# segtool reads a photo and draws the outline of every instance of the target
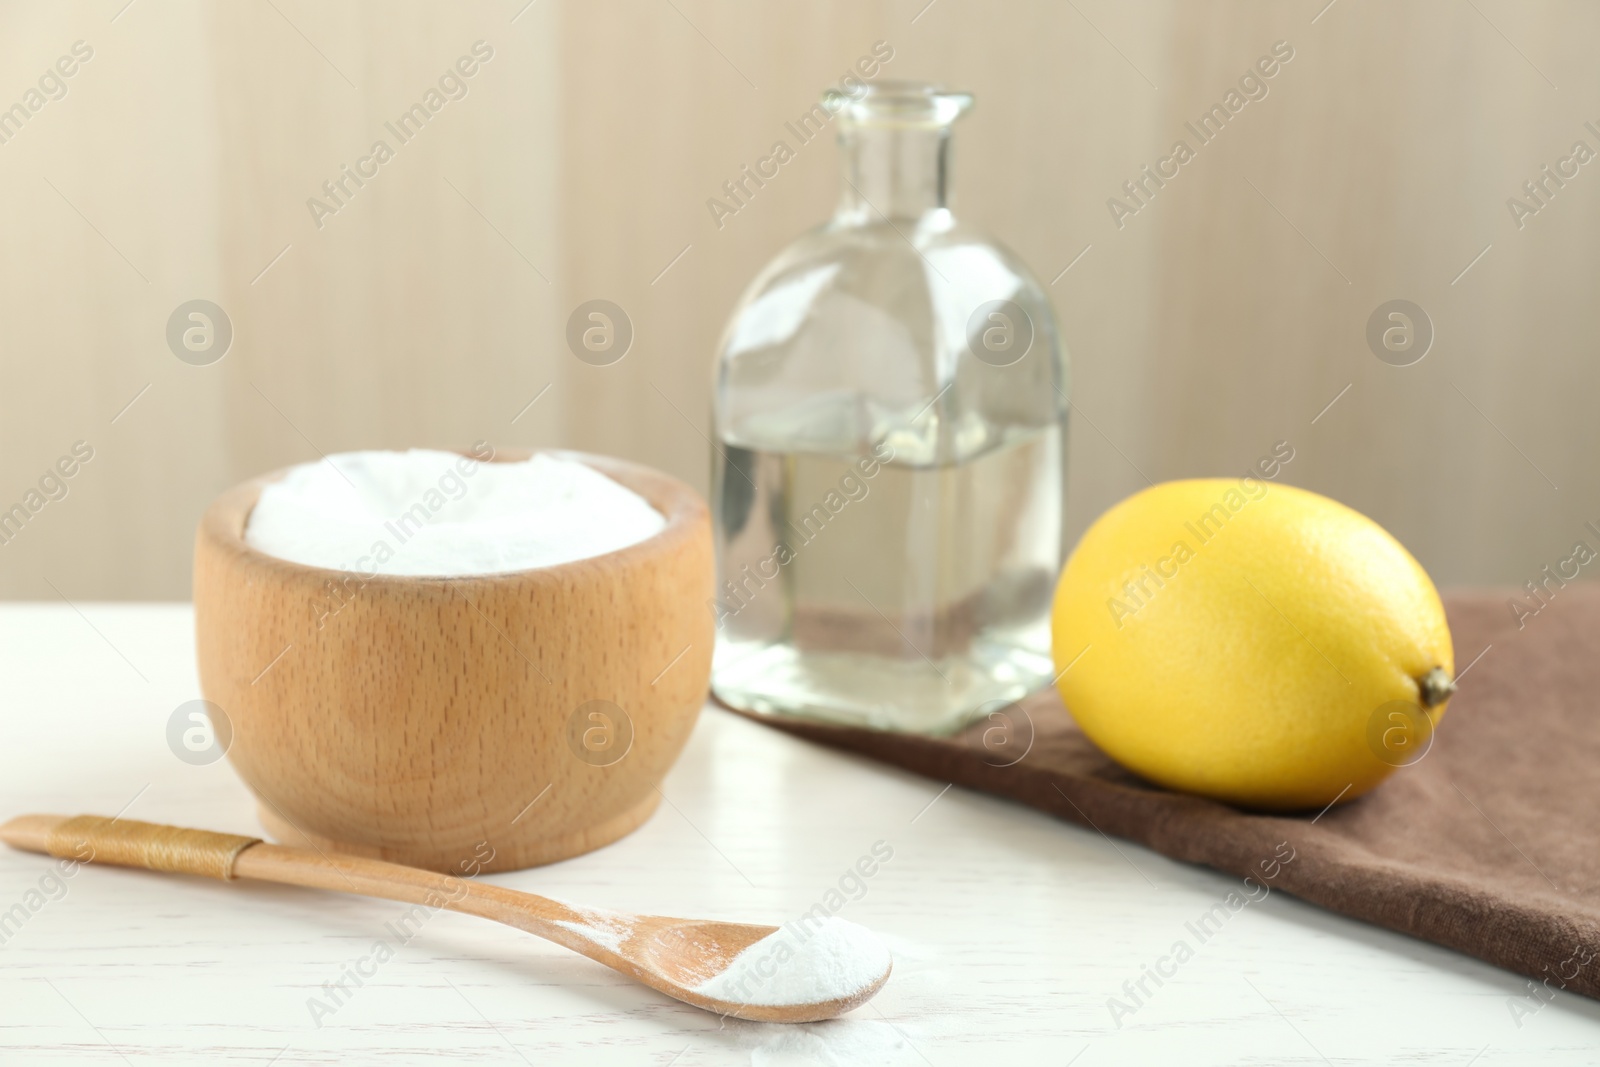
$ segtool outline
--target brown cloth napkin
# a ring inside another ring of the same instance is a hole
[[[1028,697],[1002,718],[981,721],[954,738],[930,738],[751,716],[800,736],[869,756],[937,779],[1007,797],[1062,818],[1135,841],[1172,858],[1205,865],[1285,891],[1334,911],[1459,950],[1531,978],[1544,986],[1600,997],[1600,659],[1600,587],[1571,584],[1545,592],[1546,606],[1520,620],[1508,605],[1509,592],[1460,592],[1445,598],[1461,683],[1426,755],[1362,798],[1316,813],[1293,816],[1260,815],[1153,787],[1116,765],[1081,734],[1053,690]],[[1528,986],[1518,991],[1533,1009],[1553,994]],[[1285,840],[1295,851],[1291,863],[1274,863]],[[1521,595],[1530,610],[1540,602]]]

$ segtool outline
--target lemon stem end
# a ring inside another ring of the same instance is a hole
[[[1436,666],[1427,672],[1418,682],[1420,696],[1423,706],[1430,709],[1446,702],[1456,692],[1456,683],[1442,667]]]

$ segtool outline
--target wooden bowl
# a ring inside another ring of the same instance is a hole
[[[194,584],[199,672],[204,696],[225,713],[231,727],[230,760],[257,796],[261,823],[279,841],[455,873],[518,868],[566,859],[610,843],[642,824],[659,803],[658,785],[684,746],[706,695],[715,630],[707,605],[714,583],[708,508],[693,490],[664,474],[620,460],[567,453],[645,497],[666,518],[665,528],[646,541],[593,558],[513,573],[466,577],[364,576],[278,560],[246,545],[242,532],[263,485],[284,476],[280,470],[224,492],[206,511],[197,531]],[[496,460],[523,459],[530,453],[505,451]]]

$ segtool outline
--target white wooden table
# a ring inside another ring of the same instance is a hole
[[[402,905],[297,889],[85,867],[58,888],[44,880],[50,859],[0,849],[0,913],[21,902],[27,918],[0,930],[0,1063],[339,1064],[434,1062],[631,1064],[1079,1064],[1343,1063],[1562,1064],[1600,1063],[1600,1004],[1566,994],[1517,1025],[1507,1001],[1524,991],[1523,980],[1463,956],[1326,913],[1278,893],[1242,910],[1118,1027],[1107,1005],[1235,883],[1016,806],[821,749],[709,708],[663,790],[671,802],[631,837],[589,856],[492,880],[610,908],[778,923],[809,909],[879,840],[894,854],[840,914],[880,931],[896,955],[894,975],[879,997],[844,1020],[801,1028],[725,1022],[659,995],[558,947],[470,917],[439,913],[318,1027],[306,1003],[369,949]],[[191,767],[168,750],[164,729],[175,706],[198,697],[188,605],[0,605],[0,812],[107,813],[249,833],[257,832],[251,799],[226,762]]]

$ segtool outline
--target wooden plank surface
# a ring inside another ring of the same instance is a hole
[[[633,1064],[918,1064],[950,1067],[977,1062],[1112,1064],[1590,1063],[1600,1038],[1600,1005],[1564,995],[1517,1025],[1506,1005],[1522,992],[1520,979],[1452,952],[1331,915],[1277,892],[1241,910],[1118,1028],[1106,1005],[1238,882],[1005,802],[814,746],[710,708],[664,788],[668,802],[635,834],[602,851],[551,867],[492,877],[496,882],[602,906],[769,922],[794,917],[842,888],[853,895],[839,913],[882,932],[897,956],[893,978],[877,999],[839,1023],[792,1029],[723,1022],[662,997],[555,946],[458,915],[435,915],[333,1013],[314,1023],[306,1003],[368,953],[402,909],[384,901],[95,868],[81,869],[0,944],[0,1063],[384,1064],[434,1062]],[[188,606],[0,606],[0,663],[6,727],[0,754],[0,811],[99,811],[253,833],[254,805],[225,762],[192,767],[169,751],[164,732],[174,707],[197,696]],[[50,870],[46,857],[0,852],[0,913],[28,900]],[[858,893],[845,873],[880,840],[894,851]]]

